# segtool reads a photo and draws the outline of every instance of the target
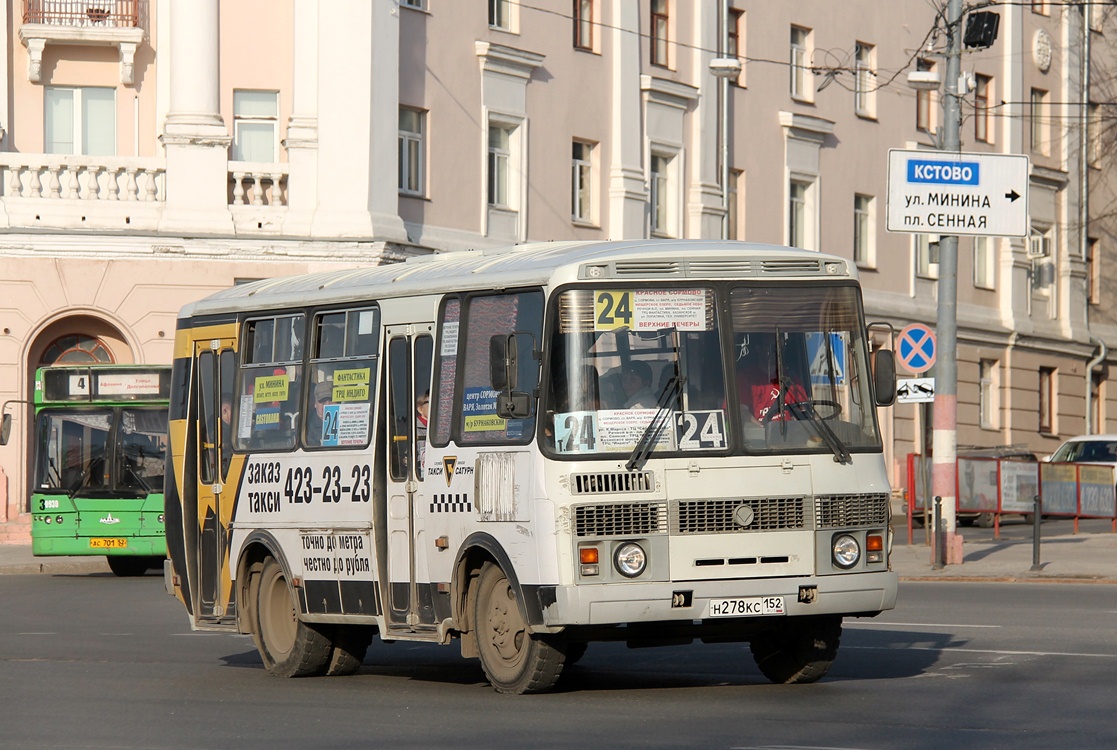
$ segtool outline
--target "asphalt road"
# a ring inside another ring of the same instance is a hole
[[[0,747],[13,748],[349,748],[353,747],[566,748],[591,744],[605,748],[1013,748],[1111,748],[1117,745],[1117,586],[1093,584],[902,583],[898,608],[875,619],[847,621],[837,663],[822,683],[803,686],[772,686],[758,673],[745,644],[728,644],[630,650],[619,644],[594,644],[551,695],[519,697],[499,696],[486,685],[476,661],[461,660],[456,647],[375,643],[357,676],[282,681],[266,675],[248,637],[191,633],[179,604],[164,593],[160,576],[125,579],[96,575],[0,576],[0,706]]]

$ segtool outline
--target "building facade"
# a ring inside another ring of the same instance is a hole
[[[851,257],[861,270],[870,321],[935,324],[937,300],[937,235],[886,232],[888,149],[937,148],[944,128],[941,92],[908,87],[908,73],[945,71],[944,1],[902,0],[883,15],[874,2],[713,0],[276,0],[263,5],[242,0],[10,0],[0,21],[0,102],[0,398],[14,418],[13,440],[0,449],[0,540],[26,538],[29,410],[35,367],[61,361],[170,362],[176,311],[185,303],[246,279],[401,260],[411,255],[536,240],[719,236],[795,245]],[[1109,429],[1108,363],[1117,344],[1117,310],[1110,291],[1117,196],[1107,170],[1114,144],[1106,126],[1117,67],[1112,51],[1117,19],[1101,4],[1041,1],[990,6],[1000,26],[992,46],[962,52],[962,150],[1030,156],[1029,238],[963,237],[958,246],[958,443],[987,446],[1017,444],[1047,454],[1068,435]],[[907,453],[920,450],[927,421],[917,406],[903,404],[881,411],[896,487],[902,483]],[[728,58],[742,65],[735,80],[718,76]],[[878,328],[876,346],[892,345]]]

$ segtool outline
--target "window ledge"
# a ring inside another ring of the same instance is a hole
[[[145,34],[143,28],[129,27],[71,26],[47,24],[23,24],[19,31],[20,40],[28,50],[28,80],[33,83],[41,83],[42,67],[42,55],[47,43],[86,46],[117,46],[120,55],[121,83],[125,85],[134,85],[134,57],[137,46],[144,40]]]

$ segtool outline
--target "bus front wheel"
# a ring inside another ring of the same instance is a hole
[[[523,694],[544,692],[553,687],[561,673],[564,663],[564,652],[554,644],[543,638],[529,633],[527,624],[521,613],[513,586],[500,567],[492,563],[485,563],[481,570],[474,599],[473,624],[476,629],[479,655],[483,669],[489,681],[498,692],[510,694]]]
[[[836,615],[789,618],[772,629],[754,636],[750,642],[750,649],[761,672],[774,683],[791,684],[815,682],[828,672],[836,656],[840,639],[842,618]]]
[[[297,677],[323,674],[329,663],[332,645],[329,639],[312,626],[299,620],[296,600],[281,566],[273,557],[264,560],[257,590],[255,626],[253,637],[265,667],[272,675],[283,677]]]

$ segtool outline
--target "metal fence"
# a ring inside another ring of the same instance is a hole
[[[957,463],[956,510],[958,514],[992,514],[996,537],[1002,514],[1033,514],[1037,495],[1040,499],[1042,515],[1074,518],[1076,534],[1079,519],[1090,518],[1112,519],[1112,530],[1117,533],[1117,488],[1114,468],[1107,465],[1076,463],[1051,463],[989,458],[958,458]],[[919,454],[909,454],[906,497],[909,527],[913,518],[933,511],[933,498],[929,490],[930,461]]]

